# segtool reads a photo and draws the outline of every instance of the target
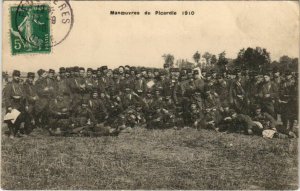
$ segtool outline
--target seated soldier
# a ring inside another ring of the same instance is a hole
[[[71,109],[69,100],[64,97],[63,94],[57,94],[57,95],[55,99],[50,101],[49,108],[49,129],[50,135],[65,135],[69,132],[71,131],[70,126],[71,122],[70,117],[71,113],[70,111]]]
[[[200,128],[202,124],[204,115],[203,114],[203,113],[196,103],[192,103],[190,106],[190,113],[191,119],[190,119],[192,126],[192,127],[196,128]]]
[[[73,114],[72,119],[72,134],[79,134],[83,132],[84,130],[87,131],[91,131],[93,128],[96,123],[97,125],[97,122],[91,110],[89,109],[88,104],[88,100],[82,100],[81,103],[76,109]]]
[[[245,133],[245,132],[250,135],[254,134],[253,133],[253,127],[256,125],[248,115],[242,114],[237,114],[237,112],[233,110],[230,113],[230,115],[231,119],[228,118],[229,121],[230,119],[230,129],[228,130],[241,133]]]
[[[94,115],[96,119],[97,123],[101,123],[108,119],[108,112],[104,104],[100,98],[99,100],[97,89],[93,89],[91,99],[90,97],[89,103],[89,107],[92,112]]]
[[[232,108],[231,110],[228,103],[224,103],[220,109],[220,120],[218,124],[217,125],[218,131],[226,131],[230,128],[231,124],[231,114]]]
[[[254,132],[258,134],[261,134],[263,130],[270,129],[276,130],[276,126],[277,124],[275,119],[269,114],[261,111],[261,107],[260,105],[256,105],[255,110],[255,112],[253,116],[252,117],[253,123],[255,123],[256,124],[253,129]]]

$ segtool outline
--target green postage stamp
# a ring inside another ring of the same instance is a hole
[[[13,55],[19,54],[30,53],[50,53],[51,51],[50,21],[50,15],[49,17],[50,9],[49,5],[45,4],[39,5],[14,6],[10,7],[11,23],[10,33],[11,39],[11,50]]]

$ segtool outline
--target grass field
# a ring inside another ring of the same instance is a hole
[[[249,136],[237,134],[223,134],[212,131],[190,129],[172,130],[157,130],[135,129],[131,132],[121,134],[117,137],[100,137],[96,138],[80,137],[50,137],[40,130],[37,130],[29,137],[12,140],[2,135],[2,158],[1,185],[2,189],[298,189],[297,139],[273,139],[269,140],[256,136]]]

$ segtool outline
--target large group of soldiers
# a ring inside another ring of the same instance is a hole
[[[120,132],[141,127],[150,129],[183,128],[203,128],[210,129],[220,132],[236,132],[250,135],[254,134],[261,135],[264,130],[273,130],[275,135],[283,134],[292,137],[296,136],[293,126],[298,123],[298,74],[289,70],[280,71],[276,68],[264,70],[260,72],[248,70],[247,68],[238,68],[227,70],[178,68],[171,67],[166,63],[162,69],[139,67],[121,66],[115,69],[109,69],[106,65],[96,69],[79,67],[60,68],[57,74],[52,68],[48,71],[41,69],[37,71],[38,78],[33,72],[28,72],[26,80],[20,80],[20,71],[14,69],[11,82],[7,83],[3,91],[3,99],[7,114],[15,109],[20,112],[16,120],[5,121],[9,129],[8,134],[11,138],[28,135],[35,128],[46,129],[52,135],[98,136],[103,135],[116,135]]]

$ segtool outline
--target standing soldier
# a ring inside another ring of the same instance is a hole
[[[243,87],[242,84],[241,77],[239,76],[240,72],[237,68],[236,72],[236,76],[235,80],[231,83],[229,98],[232,105],[235,110],[239,113],[244,113],[247,112],[243,109],[246,108],[247,108],[247,101],[246,92]]]
[[[283,83],[283,79],[280,74],[280,72],[277,67],[274,67],[273,70],[273,78],[271,80],[275,87],[277,95],[281,94],[280,93],[281,86]],[[281,104],[279,103],[279,99],[275,99],[274,107],[275,115],[276,115],[275,119],[278,119],[278,115],[280,112],[281,108]]]
[[[24,89],[26,97],[25,114],[26,115],[25,120],[25,127],[29,129],[27,130],[31,130],[30,128],[35,125],[36,119],[35,106],[37,99],[38,101],[38,96],[36,90],[36,88],[34,84],[35,73],[31,72],[28,72],[26,81],[24,84]]]
[[[14,138],[17,134],[21,127],[21,124],[24,124],[24,105],[25,99],[24,95],[25,95],[23,87],[20,83],[20,71],[16,70],[14,70],[12,74],[13,80],[12,78],[12,82],[9,82],[5,87],[3,91],[3,98],[7,113],[11,112],[15,109],[21,112],[14,122],[11,120],[5,122],[7,123],[9,130],[10,138]]]
[[[61,67],[59,70],[59,77],[57,79],[57,93],[58,93],[64,97],[64,99],[66,99],[70,101],[71,95],[69,84],[69,80],[66,76],[66,72],[65,68]]]
[[[36,124],[41,127],[46,128],[48,123],[49,102],[49,101],[55,97],[53,97],[54,93],[54,89],[52,85],[53,85],[47,77],[48,75],[46,71],[42,69],[41,69],[39,70],[38,71],[39,79],[37,80],[35,84],[37,93],[39,97],[39,98],[36,102],[35,107],[37,118]]]
[[[270,74],[266,72],[264,75],[264,81],[260,93],[259,91],[260,103],[263,111],[266,112],[275,118],[276,117],[274,107],[275,100],[279,98],[278,97],[276,86],[270,80]]]
[[[49,87],[52,91],[51,92],[52,95],[50,96],[54,96],[51,98],[55,98],[55,94],[57,89],[57,82],[55,74],[55,70],[51,69],[49,69],[47,81]]]
[[[283,126],[289,130],[292,130],[294,120],[297,120],[298,110],[298,105],[297,101],[298,95],[298,86],[292,78],[292,75],[290,71],[286,71],[285,76],[285,80],[281,87],[279,101],[282,105],[281,106],[281,119],[283,123]]]

